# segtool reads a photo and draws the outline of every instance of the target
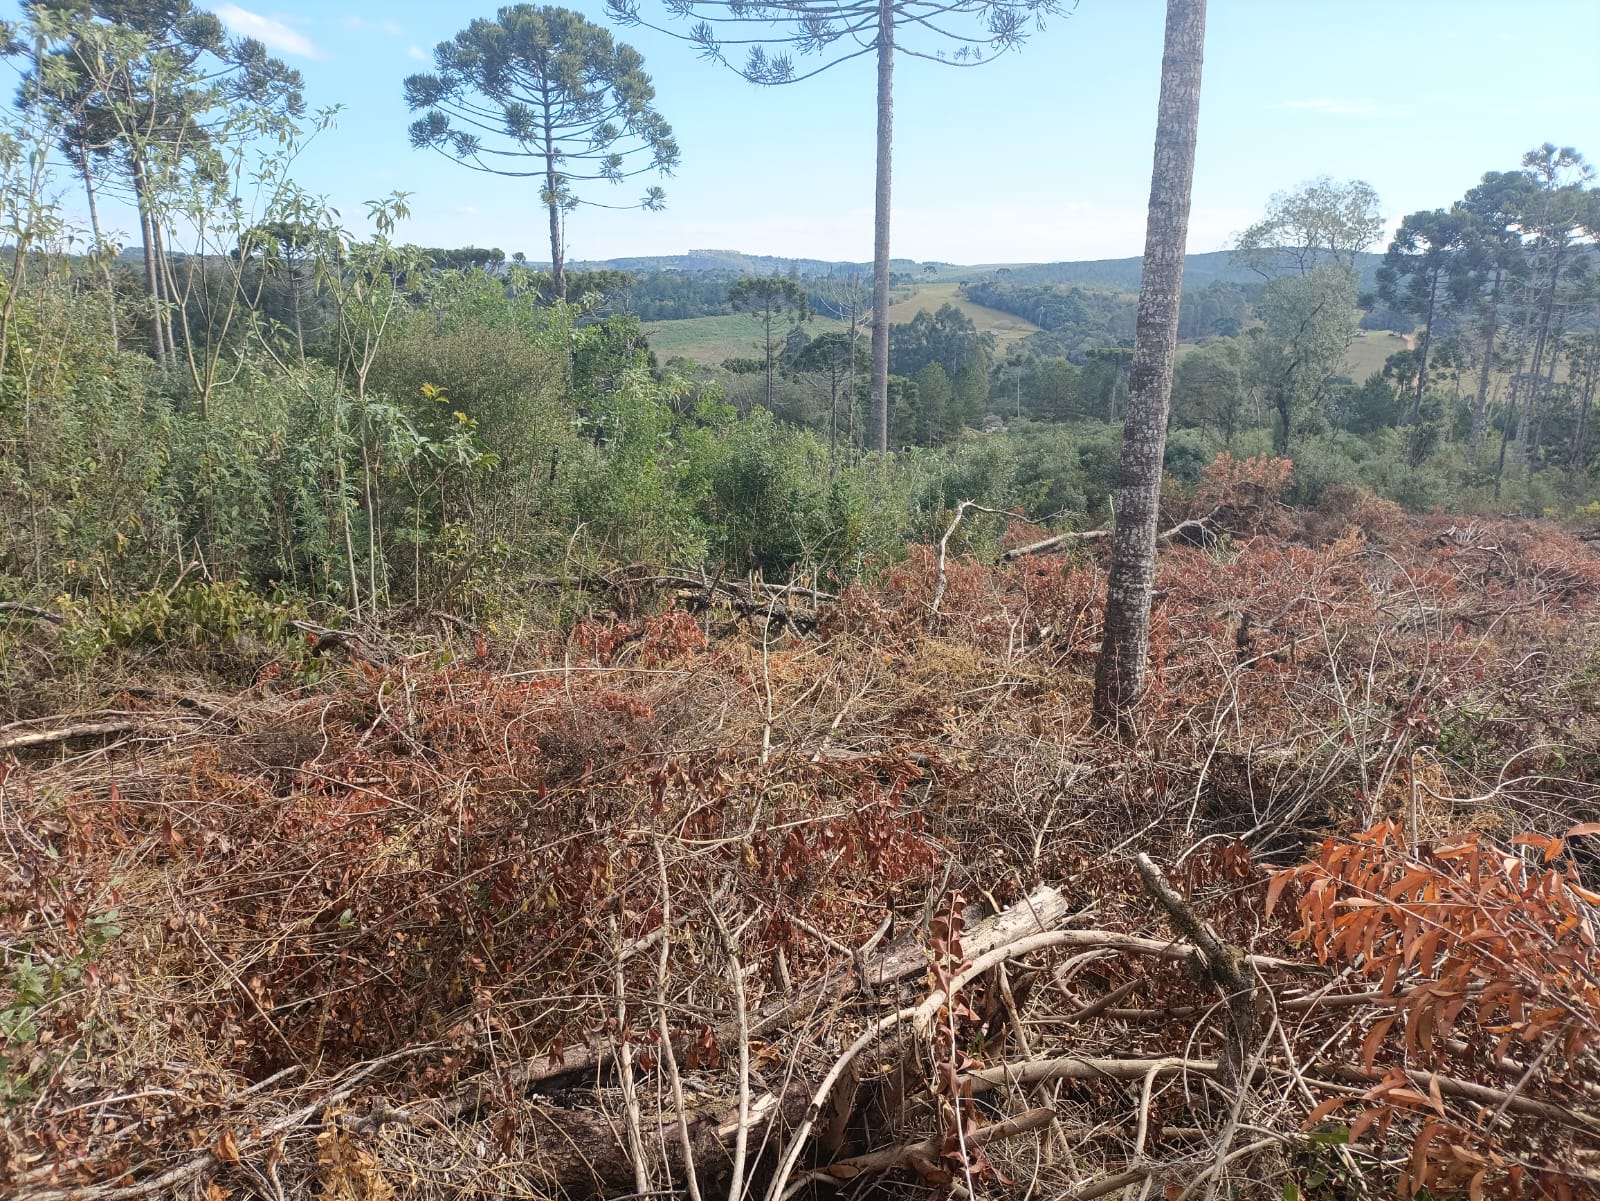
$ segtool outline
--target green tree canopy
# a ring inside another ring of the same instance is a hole
[[[552,269],[558,297],[566,298],[563,213],[583,204],[598,203],[579,194],[582,184],[601,181],[613,184],[644,174],[670,175],[679,162],[679,148],[665,119],[653,107],[655,93],[639,52],[614,41],[609,31],[566,8],[520,4],[501,8],[495,20],[479,19],[434,49],[435,73],[410,75],[403,86],[409,110],[423,114],[409,126],[413,147],[434,149],[474,169],[510,177],[542,179],[541,200],[547,209]],[[664,191],[651,185],[636,206],[655,211],[664,206]]]
[[[1235,259],[1265,277],[1287,271],[1304,274],[1321,265],[1331,264],[1353,271],[1357,255],[1378,240],[1384,231],[1384,220],[1377,192],[1366,181],[1337,182],[1324,175],[1303,185],[1295,192],[1274,194],[1269,201],[1266,215],[1239,235],[1234,252]]]

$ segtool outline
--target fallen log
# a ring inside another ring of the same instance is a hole
[[[889,1147],[835,1161],[797,1178],[784,1193],[785,1198],[792,1197],[805,1186],[819,1182],[842,1183],[866,1174],[886,1172],[936,1162],[943,1149],[943,1139],[929,1138],[918,1142]],[[1047,1107],[1040,1107],[979,1129],[966,1136],[967,1146],[982,1147],[1041,1129],[1056,1119],[1055,1111]]]
[[[1203,517],[1185,520],[1158,534],[1158,544],[1163,546],[1175,543],[1202,547],[1213,545],[1223,532],[1217,522],[1222,511],[1219,507]],[[1086,531],[1073,531],[1055,535],[1026,545],[1009,549],[1001,556],[1006,561],[1012,561],[1029,555],[1047,553],[1110,539],[1112,529],[1098,529]]]
[[[20,721],[0,727],[0,752],[52,745],[79,738],[101,737],[129,733],[151,728],[153,714],[104,711],[75,717],[64,716]]]
[[[17,616],[42,620],[52,624],[61,625],[66,623],[66,617],[59,613],[46,609],[20,602],[6,601],[0,603],[0,614],[13,614]]]

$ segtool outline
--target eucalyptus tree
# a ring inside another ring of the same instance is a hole
[[[167,248],[174,217],[174,197],[188,197],[198,188],[210,191],[204,203],[213,207],[228,204],[233,150],[257,137],[286,144],[297,131],[293,123],[305,113],[301,77],[255,39],[228,37],[219,18],[186,0],[26,0],[23,6],[34,36],[35,78],[24,86],[23,100],[55,112],[61,129],[60,146],[82,179],[97,228],[94,196],[99,179],[128,188],[138,209],[146,289],[157,306],[152,328],[153,351],[162,360],[177,351],[170,310],[182,300]]]
[[[1126,729],[1145,688],[1161,482],[1174,364],[1198,124],[1207,0],[1168,0],[1144,261],[1108,575],[1103,639],[1096,670],[1093,709],[1096,723]]]
[[[1023,44],[1031,27],[1041,28],[1045,17],[1075,8],[1076,0],[690,0],[660,0],[661,18],[693,22],[683,33],[647,16],[642,0],[607,0],[608,13],[621,24],[646,26],[692,42],[704,58],[727,66],[747,81],[759,85],[782,85],[809,80],[836,66],[870,54],[876,65],[876,144],[870,441],[873,450],[887,451],[889,422],[890,252],[893,127],[893,75],[896,54],[962,67],[986,63]]]
[[[1411,467],[1419,464],[1424,441],[1418,434],[1436,318],[1451,299],[1452,266],[1467,244],[1470,218],[1464,211],[1454,208],[1415,212],[1405,217],[1388,248],[1377,274],[1377,295],[1399,311],[1419,317],[1422,329],[1416,344],[1417,374],[1407,421],[1411,429],[1408,457]]]
[[[414,148],[431,148],[475,170],[509,177],[542,179],[540,198],[547,211],[552,269],[557,297],[566,299],[564,214],[581,205],[658,211],[665,206],[664,190],[650,185],[634,205],[607,205],[579,194],[584,184],[603,182],[615,185],[643,175],[671,176],[681,156],[669,124],[654,107],[655,91],[636,49],[614,41],[609,31],[566,8],[520,4],[501,8],[494,20],[478,19],[434,49],[435,73],[411,75],[403,84],[407,106],[419,116],[408,130]]]

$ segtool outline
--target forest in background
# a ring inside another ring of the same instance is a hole
[[[367,238],[293,180],[305,139],[337,135],[286,66],[191,7],[40,1],[5,39],[21,81],[0,144],[0,1187],[23,1201],[623,1197],[973,1197],[1584,1198],[1599,1193],[1600,554],[1593,406],[1600,351],[1593,174],[1577,151],[1544,145],[1404,223],[1386,249],[1377,197],[1360,181],[1313,180],[1273,197],[1224,261],[1205,257],[1182,296],[1148,630],[1148,679],[1127,729],[1092,718],[1137,318],[1126,265],[1052,264],[980,270],[892,261],[885,452],[874,446],[871,274],[834,264],[734,261],[726,271],[562,262],[560,230],[583,181],[547,180],[552,257],[409,244],[405,195],[373,200]],[[438,76],[410,80],[423,142],[478,153],[431,116],[470,37],[440,47]],[[738,353],[661,355],[651,330],[709,319]],[[138,213],[140,248],[127,253],[98,224],[108,195]],[[650,121],[647,161],[672,159],[670,131]],[[1395,348],[1353,374],[1354,346]],[[90,226],[72,220],[65,189],[84,193]]]

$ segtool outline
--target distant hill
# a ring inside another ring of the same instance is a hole
[[[604,260],[570,261],[568,267],[575,270],[594,270],[607,269],[634,272],[672,271],[695,272],[728,272],[769,275],[796,272],[802,275],[825,275],[832,271],[871,272],[871,264],[754,254],[722,249],[691,250],[682,255],[624,257]],[[911,272],[919,269],[919,265],[911,259],[891,259],[891,269],[896,272]]]
[[[1136,292],[1140,284],[1142,257],[1036,264],[1015,264],[968,268],[946,268],[948,272],[966,270],[971,275],[1005,273],[1003,277],[1014,284],[1061,284]],[[1262,277],[1247,268],[1232,263],[1230,252],[1218,251],[1186,255],[1183,286],[1188,290],[1219,282],[1245,284],[1261,282]],[[1382,256],[1373,252],[1356,256],[1364,290],[1371,289]]]
[[[958,282],[990,278],[1000,275],[1013,284],[1061,284],[1129,292],[1138,291],[1142,267],[1142,257],[1065,262],[962,265],[939,261],[923,263],[908,259],[893,259],[890,266],[895,273],[925,278],[929,282]],[[871,264],[753,254],[730,250],[692,250],[683,255],[630,257],[570,263],[574,270],[612,269],[640,273],[663,271],[774,274],[822,275],[834,272],[870,273]],[[1187,255],[1185,267],[1185,288],[1199,288],[1214,282],[1259,283],[1262,278],[1248,269],[1231,263],[1227,250]],[[1381,254],[1364,254],[1358,256],[1363,290],[1371,289]]]

